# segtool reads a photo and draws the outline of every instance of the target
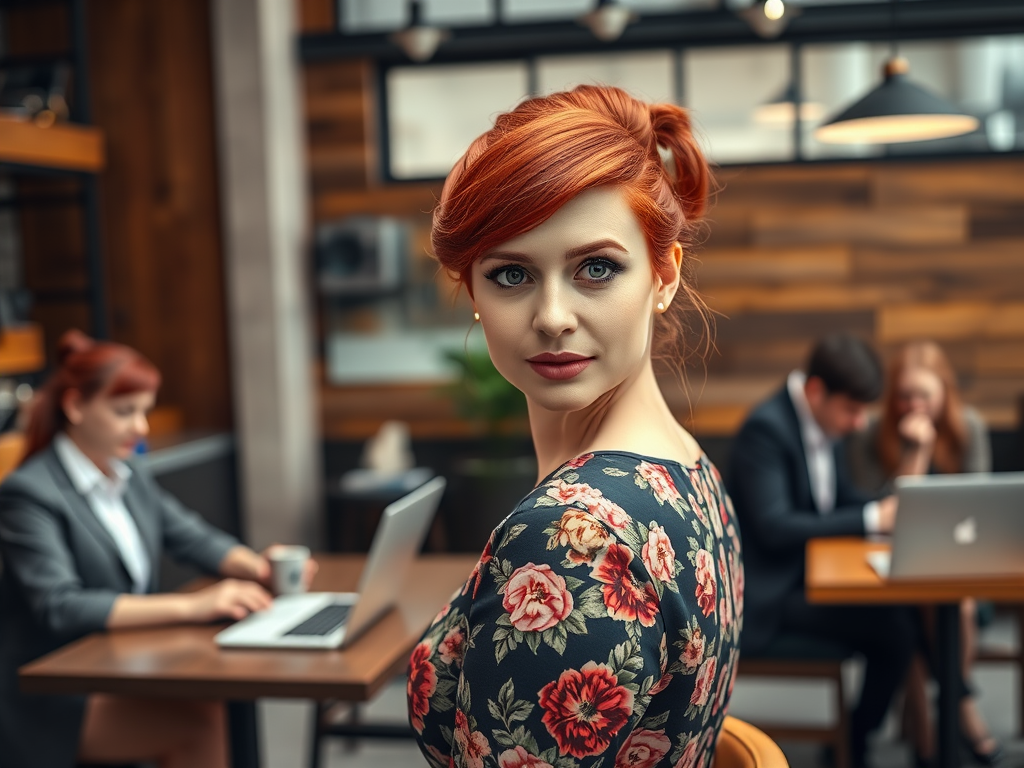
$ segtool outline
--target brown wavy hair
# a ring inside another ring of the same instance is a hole
[[[962,400],[954,371],[946,355],[938,344],[927,340],[908,344],[900,351],[890,366],[877,441],[877,449],[881,464],[887,475],[892,476],[898,467],[904,443],[897,430],[901,416],[899,408],[899,381],[906,369],[922,368],[936,375],[944,387],[944,400],[942,410],[936,422],[936,439],[932,462],[936,470],[942,473],[958,473],[962,471],[967,439],[967,428],[963,412]]]
[[[469,288],[470,266],[488,250],[541,224],[572,199],[592,188],[614,185],[621,188],[646,237],[655,273],[671,273],[673,244],[680,242],[685,252],[678,298],[667,311],[656,316],[654,355],[680,373],[687,351],[682,343],[691,316],[697,316],[705,354],[711,347],[711,314],[694,287],[692,260],[688,257],[706,209],[712,179],[709,167],[693,135],[688,113],[676,105],[643,103],[615,87],[580,86],[573,90],[530,99],[496,118],[494,127],[476,139],[450,172],[434,212],[431,238],[433,253],[451,277]]]
[[[155,366],[134,349],[120,344],[94,340],[80,331],[70,330],[63,335],[58,343],[56,369],[37,393],[32,406],[26,430],[26,451],[22,461],[47,447],[68,422],[61,403],[67,390],[77,390],[85,401],[99,395],[113,397],[145,391],[155,392],[160,387],[161,377]]]

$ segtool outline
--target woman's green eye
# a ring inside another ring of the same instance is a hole
[[[523,269],[516,267],[510,267],[501,271],[497,276],[497,282],[502,285],[509,287],[517,286],[524,282],[526,275]]]
[[[600,280],[608,277],[610,270],[607,264],[593,263],[587,266],[587,278],[594,280]]]

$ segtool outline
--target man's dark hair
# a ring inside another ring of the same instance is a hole
[[[878,356],[872,347],[859,338],[843,333],[836,333],[821,339],[812,350],[807,369],[807,377],[819,377],[830,395],[844,394],[859,402],[868,403],[878,400],[883,388],[883,369]]]

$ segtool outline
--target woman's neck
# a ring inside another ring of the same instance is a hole
[[[75,429],[72,425],[65,430],[65,434],[86,457],[105,475],[112,478],[116,476],[111,461],[111,457],[104,452],[92,449],[89,445]]]
[[[542,479],[567,461],[581,454],[601,450],[619,450],[676,460],[684,464],[693,464],[700,457],[700,446],[679,424],[666,403],[649,362],[640,372],[604,395],[586,408],[571,412],[546,410],[530,400],[529,411],[531,431],[538,462],[538,479]]]

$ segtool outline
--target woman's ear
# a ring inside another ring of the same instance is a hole
[[[662,268],[655,272],[655,305],[661,303],[667,310],[678,290],[680,284],[683,259],[683,251],[681,243],[675,241],[669,254],[668,263]]]
[[[83,419],[82,406],[83,402],[81,394],[79,390],[72,388],[65,390],[61,398],[61,407],[69,423],[73,425],[79,425]]]

